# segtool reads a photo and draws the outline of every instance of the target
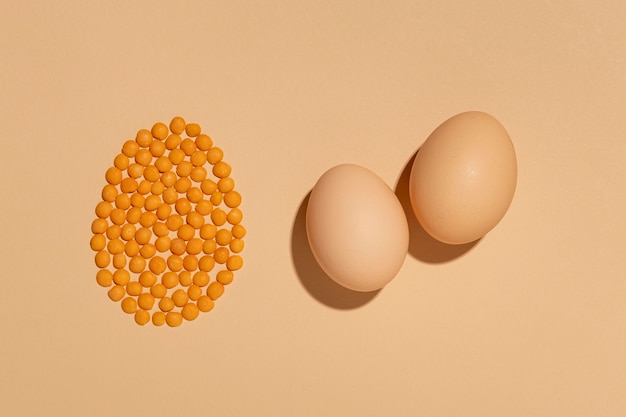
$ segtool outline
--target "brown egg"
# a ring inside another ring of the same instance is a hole
[[[312,189],[306,212],[306,225],[307,235],[313,255],[323,270],[334,280],[341,285],[350,289],[364,292],[378,290],[390,282],[400,270],[406,257],[409,239],[407,221],[400,203],[387,184],[378,176],[366,168],[351,163],[333,167],[323,174]]]
[[[459,114],[448,119],[433,131],[418,151],[411,170],[409,186],[412,208],[421,225],[433,237],[447,244],[461,244],[474,241],[484,236],[498,224],[510,206],[515,192],[517,179],[517,163],[515,151],[509,135],[500,122],[490,115],[482,112],[472,111]]]

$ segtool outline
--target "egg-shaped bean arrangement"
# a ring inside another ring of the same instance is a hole
[[[231,166],[223,160],[223,152],[196,123],[186,123],[182,117],[174,117],[168,126],[160,122],[154,124],[151,129],[139,130],[134,139],[126,141],[105,175],[106,183],[101,192],[102,200],[95,207],[96,218],[91,225],[92,237],[90,243],[97,267],[96,282],[108,290],[108,298],[119,303],[123,312],[133,316],[136,323],[142,325],[149,323],[174,327],[197,318],[201,312],[211,312],[215,302],[233,280],[235,271],[242,269],[245,229],[242,224],[241,195],[236,189]]]

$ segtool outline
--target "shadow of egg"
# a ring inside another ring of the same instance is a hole
[[[353,291],[340,285],[333,280],[321,269],[312,252],[308,240],[306,230],[306,213],[310,191],[300,204],[292,226],[291,245],[291,252],[293,264],[297,275],[302,285],[311,296],[319,302],[332,308],[343,310],[358,308],[366,304],[376,297],[380,291],[364,292]]]

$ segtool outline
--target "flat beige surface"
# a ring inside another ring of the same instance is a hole
[[[0,9],[0,227],[1,233],[0,416],[438,416],[577,417],[626,415],[626,41],[626,3],[619,1],[501,2],[452,1],[66,2],[2,2]],[[198,122],[224,150],[243,196],[247,230],[246,265],[211,312],[177,329],[136,326],[96,283],[89,229],[106,170],[123,143],[138,130],[176,115]],[[330,284],[320,273],[305,245],[303,200],[318,177],[329,167],[344,162],[363,164],[378,174],[406,201],[407,162],[432,130],[448,116],[470,109],[491,112],[506,126],[514,140],[519,160],[518,190],[510,210],[498,227],[475,246],[450,249],[434,244],[413,227],[410,253],[395,281],[374,296],[349,294]]]

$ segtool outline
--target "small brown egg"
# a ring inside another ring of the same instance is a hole
[[[407,253],[409,241],[409,231],[405,213],[397,197],[385,181],[369,170],[361,166],[350,164],[343,164],[331,168],[321,176],[311,191],[306,212],[306,226],[307,236],[313,255],[323,270],[338,283],[352,290],[368,292],[380,289],[389,283],[396,275],[403,265]],[[227,264],[228,270],[235,270],[242,266],[241,258],[233,256]],[[233,227],[232,233],[235,238],[240,238],[238,231]]]

